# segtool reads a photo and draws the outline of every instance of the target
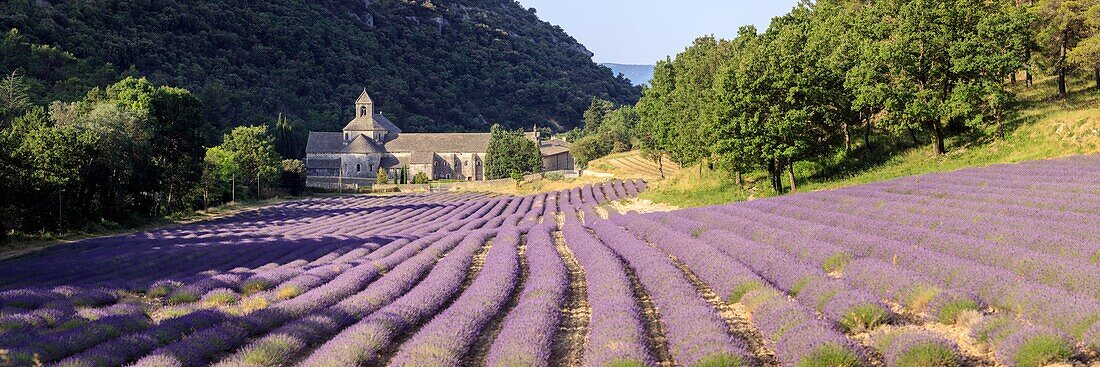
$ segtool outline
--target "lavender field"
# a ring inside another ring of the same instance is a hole
[[[639,180],[617,181],[519,198],[467,193],[316,199],[288,202],[231,218],[124,236],[88,240],[0,263],[0,364],[66,366],[831,366],[996,366],[1095,365],[1100,341],[1100,157],[1077,157],[913,177],[868,185],[720,206],[647,214],[619,214],[606,203],[635,197],[647,185]]]

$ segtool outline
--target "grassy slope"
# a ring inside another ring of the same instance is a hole
[[[1004,140],[982,137],[958,136],[948,140],[948,153],[941,157],[934,156],[930,145],[882,149],[881,145],[909,144],[892,141],[878,141],[876,152],[866,153],[860,146],[850,155],[841,154],[824,162],[801,162],[795,166],[800,182],[800,191],[830,189],[926,173],[948,171],[969,167],[1062,157],[1072,155],[1100,153],[1100,92],[1093,87],[1090,80],[1078,80],[1071,87],[1072,95],[1068,101],[1055,101],[1050,98],[1056,94],[1053,78],[1039,81],[1034,89],[1017,87],[1020,106],[1008,122],[1008,132]],[[642,194],[642,198],[682,207],[710,205],[775,195],[766,182],[766,175],[761,172],[746,174],[746,189],[740,189],[723,173],[703,170],[701,177],[697,166],[685,169],[654,185],[653,190]]]

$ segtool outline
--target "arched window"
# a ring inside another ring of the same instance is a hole
[[[366,106],[361,106],[360,108],[360,112],[359,116],[364,116],[367,114],[367,110]]]
[[[373,164],[372,162],[368,164],[368,170],[372,172],[374,171],[373,168]]]
[[[361,164],[357,163],[356,166],[356,172],[361,172]]]

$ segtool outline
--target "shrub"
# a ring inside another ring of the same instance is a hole
[[[960,314],[966,311],[973,311],[978,310],[978,303],[969,299],[962,299],[949,302],[940,308],[937,317],[940,322],[946,324],[955,324],[958,320]]]
[[[800,280],[791,288],[790,293],[792,297],[797,297],[804,287],[808,284],[809,280],[808,278],[805,278]]]
[[[848,262],[852,260],[852,255],[847,253],[840,253],[832,256],[825,260],[822,266],[823,270],[828,273],[843,272],[844,269]]]
[[[244,295],[250,295],[264,291],[268,289],[270,285],[266,280],[258,279],[256,280],[251,280],[247,281],[242,284],[241,289]]]
[[[835,344],[829,344],[816,349],[796,364],[796,367],[858,367],[863,365],[861,358],[852,351]]]
[[[172,292],[178,285],[177,283],[173,282],[157,282],[152,285],[146,292],[146,296],[158,298],[166,296]]]
[[[201,298],[199,296],[193,293],[189,292],[178,292],[169,297],[166,302],[171,305],[176,305],[186,303],[194,302],[199,300]]]
[[[916,313],[924,312],[933,301],[941,292],[940,290],[932,287],[927,287],[921,286],[906,297],[906,307]]]
[[[727,302],[732,304],[741,302],[742,298],[748,293],[755,290],[759,289],[763,286],[759,282],[755,281],[749,281],[738,284],[732,291],[728,297]]]
[[[617,360],[606,364],[607,367],[644,367],[646,364],[641,361],[633,360]]]
[[[214,307],[236,303],[239,299],[239,296],[234,292],[228,289],[220,288],[207,293],[203,298],[203,304],[208,307]]]
[[[427,184],[429,183],[429,179],[427,175],[423,172],[419,172],[414,176],[412,180],[412,184]]]
[[[1095,322],[1091,327],[1087,329],[1083,336],[1083,340],[1087,346],[1094,350],[1100,351],[1100,322]]]
[[[288,285],[279,288],[276,292],[276,297],[281,300],[285,300],[293,298],[303,293],[302,289],[300,287],[293,285]]]
[[[256,311],[265,309],[269,304],[266,298],[260,297],[250,297],[243,300],[240,304],[240,308],[243,314],[247,314]]]
[[[899,356],[893,365],[897,367],[954,367],[959,365],[959,361],[956,352],[950,348],[945,346],[933,343],[924,343],[912,347]]]
[[[780,293],[770,288],[757,287],[759,288],[746,292],[740,299],[741,303],[747,307],[750,312],[754,312],[762,305],[769,301],[778,297],[783,297]]]
[[[294,351],[297,346],[294,340],[289,336],[280,336],[263,340],[250,348],[243,353],[242,359],[245,364],[255,366],[274,366],[279,364],[285,362]]]
[[[1021,346],[1015,354],[1013,359],[1017,367],[1039,367],[1058,362],[1066,361],[1074,355],[1073,347],[1061,338],[1050,335],[1041,335],[1029,339]]]
[[[959,365],[958,351],[954,344],[941,336],[930,332],[918,330],[903,330],[883,333],[871,337],[875,340],[876,347],[883,353],[887,367],[955,367]]]
[[[711,355],[704,358],[693,365],[693,367],[737,367],[741,366],[745,363],[740,356],[729,354],[719,354],[715,355]]]
[[[889,313],[878,305],[872,304],[858,305],[850,309],[839,321],[840,326],[847,332],[856,332],[869,330],[886,322],[889,317]]]

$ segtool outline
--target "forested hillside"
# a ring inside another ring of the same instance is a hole
[[[535,124],[565,129],[576,126],[593,95],[628,104],[638,99],[639,91],[626,80],[614,77],[610,70],[592,62],[588,51],[560,28],[539,20],[534,12],[511,0],[330,0],[309,2],[290,0],[258,2],[219,1],[193,2],[105,0],[101,1],[9,1],[0,4],[0,28],[17,29],[27,43],[72,54],[58,60],[66,65],[80,63],[78,71],[65,71],[5,55],[1,71],[46,67],[46,72],[22,71],[39,79],[36,99],[73,101],[81,98],[90,86],[105,86],[118,80],[121,71],[148,77],[152,82],[187,88],[203,102],[205,119],[221,132],[240,125],[271,124],[279,113],[288,116],[294,148],[300,148],[307,130],[336,130],[352,114],[347,105],[364,86],[370,90],[380,110],[408,131],[486,130],[495,122],[513,128]]]

